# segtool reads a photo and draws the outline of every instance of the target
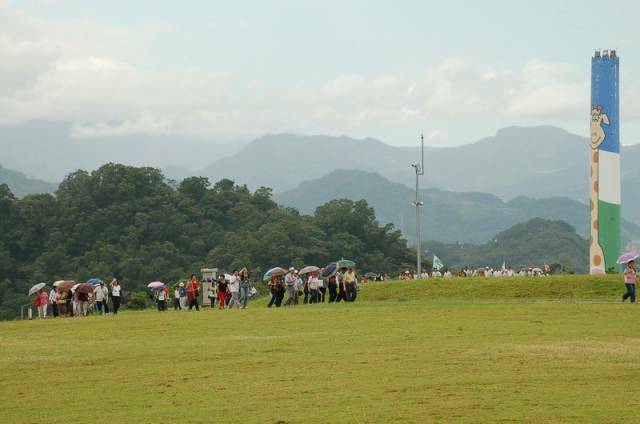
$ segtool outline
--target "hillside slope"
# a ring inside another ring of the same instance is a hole
[[[567,198],[557,198],[535,199],[520,197],[506,202],[491,194],[472,192],[451,192],[431,189],[421,190],[421,198],[425,204],[422,209],[423,219],[422,233],[423,240],[432,240],[483,243],[496,234],[514,225],[536,217],[565,221],[574,227],[583,238],[588,236],[588,215],[586,207],[583,203]],[[411,206],[415,198],[415,191],[407,186],[390,181],[379,174],[356,171],[339,170],[318,179],[304,182],[296,188],[274,196],[274,200],[283,205],[294,207],[306,214],[311,214],[317,206],[335,198],[364,199],[375,209],[378,220],[382,223],[390,222],[400,229],[411,242],[415,242],[415,207]],[[640,239],[640,227],[624,221],[623,229],[626,240]]]
[[[6,184],[17,197],[23,197],[28,194],[43,193],[53,193],[56,189],[58,185],[53,183],[30,177],[20,172],[8,169],[0,165],[0,184]]]

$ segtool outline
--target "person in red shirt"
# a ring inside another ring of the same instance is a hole
[[[195,274],[192,274],[187,284],[186,289],[187,293],[187,297],[189,301],[189,310],[192,310],[193,306],[199,311],[198,298],[201,285],[197,278]]]
[[[35,300],[35,305],[37,306],[38,314],[38,318],[46,318],[47,312],[47,306],[49,301],[49,297],[47,293],[46,293],[44,289],[40,289]]]

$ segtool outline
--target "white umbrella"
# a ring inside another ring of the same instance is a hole
[[[31,295],[36,293],[41,289],[47,285],[44,283],[38,283],[31,287],[28,294]]]
[[[155,281],[150,283],[149,283],[147,287],[150,288],[160,288],[164,287],[164,283],[163,283],[159,281]]]
[[[299,274],[306,274],[318,271],[320,270],[320,268],[316,266],[306,266],[299,271]]]
[[[55,281],[52,285],[54,287],[58,287],[58,286],[68,280],[57,280],[59,281]]]
[[[71,291],[74,292],[75,292],[78,287],[79,285],[80,287],[80,283],[77,283],[79,284],[75,284],[72,288],[71,286]]]

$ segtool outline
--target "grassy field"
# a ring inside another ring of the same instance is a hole
[[[618,302],[622,284],[619,277],[579,277],[515,280],[499,279],[370,284],[360,292],[362,301],[354,304],[312,305],[267,310],[259,300],[248,310],[184,312],[126,312],[117,316],[0,323],[0,423],[41,423],[84,422],[100,423],[251,422],[262,423],[475,422],[615,422],[636,420],[635,396],[640,389],[640,339],[637,335],[639,307]]]

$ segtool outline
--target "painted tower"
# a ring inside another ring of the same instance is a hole
[[[618,270],[617,259],[620,254],[621,244],[620,217],[621,192],[620,183],[619,105],[619,59],[615,50],[596,51],[592,60],[590,137],[591,141],[590,178],[590,226],[591,230],[590,251],[590,273],[601,274],[612,268]]]

